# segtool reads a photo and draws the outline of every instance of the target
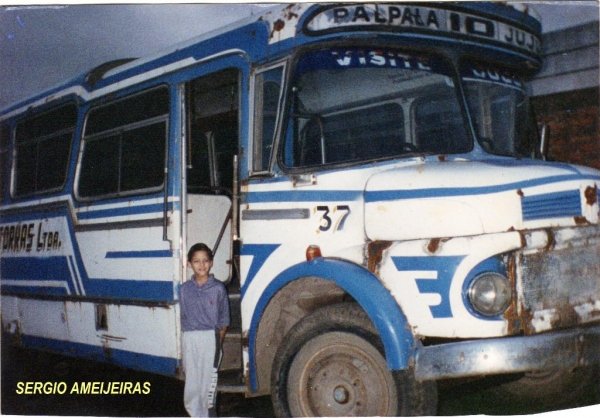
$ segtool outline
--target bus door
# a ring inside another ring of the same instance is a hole
[[[229,68],[194,79],[185,85],[187,156],[187,194],[186,245],[188,249],[195,243],[202,242],[212,248],[214,253],[214,261],[212,271],[216,279],[226,283],[229,293],[232,323],[224,344],[224,355],[220,370],[241,370],[241,330],[239,314],[239,281],[233,268],[232,245],[232,217],[234,212],[232,207],[233,185],[233,160],[239,149],[240,114],[239,110],[240,96],[240,69]],[[188,267],[185,280],[191,276],[192,272]]]

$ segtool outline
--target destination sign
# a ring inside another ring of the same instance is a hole
[[[500,21],[472,14],[428,6],[423,6],[414,4],[406,5],[384,3],[335,6],[323,10],[314,15],[306,24],[305,29],[309,34],[338,29],[373,29],[420,30],[431,31],[446,34],[455,34],[483,39],[493,40],[529,53],[541,54],[541,40],[536,34]]]

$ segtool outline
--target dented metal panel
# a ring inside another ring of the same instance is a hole
[[[542,235],[529,234],[527,242],[545,246],[534,251],[526,251],[521,258],[521,267],[519,283],[521,306],[524,330],[528,333],[539,332],[557,328],[562,328],[600,320],[600,229],[596,227],[583,228],[558,231],[554,234],[546,233],[546,245]]]
[[[572,329],[549,334],[542,334],[534,336],[484,339],[422,347],[418,350],[415,373],[418,380],[437,379],[489,375],[510,372],[540,371],[561,368],[573,368],[593,363],[600,362],[600,353],[598,349],[600,342],[600,326],[581,329]]]

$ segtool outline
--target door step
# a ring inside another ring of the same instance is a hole
[[[228,393],[245,394],[246,392],[246,386],[244,385],[234,385],[222,384],[218,384],[217,387],[217,391],[221,393]]]
[[[242,394],[247,392],[246,386],[243,382],[242,374],[237,370],[222,370],[224,371],[219,371],[217,389],[218,392],[227,393],[238,393]]]

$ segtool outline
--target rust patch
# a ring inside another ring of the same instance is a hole
[[[545,251],[549,251],[553,249],[555,247],[556,243],[553,231],[550,229],[546,229],[547,239],[547,244],[545,248]]]
[[[444,162],[447,161],[447,156],[445,155],[438,155],[438,159],[440,162]]]
[[[102,341],[102,350],[104,354],[106,360],[111,361],[112,357],[112,351],[109,345],[108,340],[104,339]]]
[[[293,4],[291,4],[287,6],[284,11],[284,15],[287,19],[288,20],[292,20],[293,18],[297,18],[300,16],[291,10],[296,6]]]
[[[512,227],[508,228],[507,232],[518,232],[520,240],[521,248],[523,248],[527,246],[527,242],[526,237],[523,231],[517,230],[514,226],[510,226]]]
[[[573,306],[572,306],[567,303],[564,303],[556,307],[557,316],[552,320],[551,325],[552,329],[569,327],[575,325],[579,322],[578,316]]]
[[[585,199],[587,204],[591,206],[595,204],[597,201],[598,197],[597,184],[593,187],[589,186],[585,189],[584,194]]]
[[[519,190],[518,188],[517,193],[521,198],[524,197],[524,193],[520,188]]]
[[[535,329],[532,327],[533,315],[530,310],[526,309],[522,304],[521,306],[521,310],[520,314],[521,322],[521,327],[525,335],[531,335],[535,333]]]
[[[440,238],[435,238],[430,240],[427,246],[427,250],[428,252],[433,254],[434,253],[439,249],[439,247],[441,240]]]
[[[523,231],[518,230],[513,226],[512,226],[506,231],[509,232],[518,232],[520,240],[521,248],[525,248],[527,246],[527,242],[526,237]]]
[[[273,25],[273,30],[271,34],[271,38],[275,32],[278,32],[284,29],[285,25],[285,22],[281,19],[276,20]]]
[[[586,217],[582,216],[575,216],[574,219],[574,223],[575,221],[576,225],[586,225],[590,224]]]
[[[22,346],[22,333],[19,320],[14,320],[4,326],[3,333],[4,341],[9,343],[11,345],[18,346]]]
[[[514,255],[511,255],[507,261],[507,274],[513,295],[510,305],[504,314],[504,317],[507,321],[508,333],[511,335],[519,333],[522,327],[518,310],[516,284],[516,259]]]
[[[392,243],[391,241],[373,241],[368,243],[367,247],[368,261],[367,266],[369,270],[373,273],[377,274],[379,265],[381,263],[383,256],[383,251],[390,247]]]
[[[431,254],[438,252],[442,244],[449,241],[451,239],[449,238],[432,238],[429,242],[426,248],[427,251]]]

